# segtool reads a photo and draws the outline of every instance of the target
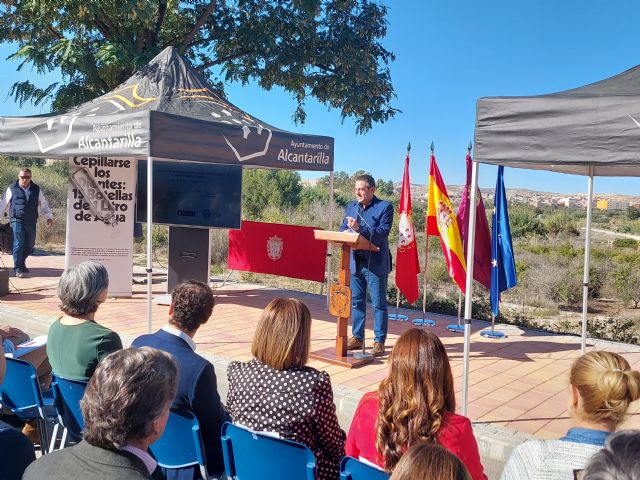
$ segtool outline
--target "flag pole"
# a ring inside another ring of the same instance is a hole
[[[506,335],[502,332],[495,330],[495,322],[496,318],[500,313],[499,311],[501,298],[500,297],[500,291],[498,294],[498,313],[499,314],[495,315],[492,310],[491,321],[491,329],[481,331],[480,334],[482,337],[494,339],[503,339]],[[498,221],[496,206],[497,199],[496,201],[497,193],[494,197],[494,210],[493,223]],[[503,167],[499,167],[499,170]]]
[[[457,320],[457,324],[450,324],[447,326],[447,330],[456,333],[464,333],[464,328],[461,324],[462,310],[462,292],[463,291],[459,290],[458,307]],[[470,156],[472,148],[472,143],[470,140],[468,147],[467,155]],[[468,202],[470,193],[467,189],[467,200]],[[466,206],[467,214],[469,211],[469,205]],[[465,183],[465,188],[470,188]],[[468,244],[468,236],[467,238],[467,246]]]
[[[408,321],[409,317],[406,315],[399,313],[400,291],[396,283],[396,305],[395,314],[389,314],[387,319],[394,321]],[[406,156],[408,157],[411,149],[411,145],[409,141],[407,148]]]
[[[426,318],[426,301],[427,295],[428,273],[429,244],[428,229],[425,225],[426,240],[425,255],[425,262],[423,282],[423,294],[422,319],[414,319],[411,323],[417,326],[434,326],[437,324],[434,320]],[[430,148],[431,154],[432,156],[434,153],[434,143],[432,140]],[[429,212],[429,193],[427,196],[427,206],[426,211]]]

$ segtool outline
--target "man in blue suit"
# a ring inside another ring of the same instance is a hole
[[[174,289],[169,314],[169,323],[154,334],[142,335],[131,344],[135,347],[148,346],[162,350],[173,355],[179,367],[179,386],[171,408],[192,411],[199,421],[205,450],[207,468],[210,474],[217,476],[223,473],[224,465],[221,447],[221,425],[229,419],[222,405],[217,388],[217,381],[213,365],[194,351],[196,347],[193,338],[199,327],[207,322],[212,313],[214,305],[213,292],[209,286],[199,281],[187,281]],[[167,480],[189,480],[200,477],[198,470],[192,466],[187,468],[166,470]]]
[[[356,350],[362,348],[364,336],[366,308],[366,290],[368,286],[374,313],[374,345],[372,351],[374,356],[384,355],[388,323],[387,295],[387,283],[392,261],[388,238],[393,222],[393,206],[388,202],[375,197],[375,179],[369,175],[359,175],[355,181],[355,192],[356,200],[348,203],[340,230],[357,232],[381,250],[377,252],[358,250],[352,250],[350,265],[351,272],[350,285],[352,293],[352,335],[347,344],[347,350]]]

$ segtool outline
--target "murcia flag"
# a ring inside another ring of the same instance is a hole
[[[412,217],[412,212],[410,191],[409,168],[409,155],[407,154],[405,162],[405,167],[400,198],[399,213],[399,229],[396,260],[396,286],[410,304],[414,302],[418,299],[418,281],[417,276],[420,271],[414,227]]]
[[[430,235],[439,236],[441,240],[441,245],[450,276],[457,284],[463,293],[466,293],[466,265],[464,255],[464,251],[456,216],[434,157],[431,153],[427,217],[427,242]]]
[[[477,189],[476,208],[475,239],[474,248],[474,261],[473,278],[488,289],[490,289],[491,281],[491,239],[484,205],[480,189]],[[461,201],[458,211],[457,218],[464,249],[465,259],[467,258],[469,221],[470,201],[470,197],[472,160],[470,154],[466,155],[466,167],[467,171],[466,182]]]

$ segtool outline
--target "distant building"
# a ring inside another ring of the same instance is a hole
[[[627,202],[614,200],[600,199],[596,201],[596,208],[602,210],[614,211],[615,210],[625,210],[629,208],[629,203]]]
[[[608,210],[627,210],[629,206],[629,203],[624,201],[609,200],[608,205]]]
[[[562,197],[557,200],[558,205],[561,206],[574,209],[578,207],[578,201],[576,198],[572,197]]]

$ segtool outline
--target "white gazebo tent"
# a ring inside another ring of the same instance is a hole
[[[610,78],[578,88],[546,95],[515,97],[489,97],[478,99],[477,106],[475,137],[475,151],[472,175],[466,281],[465,318],[463,384],[463,414],[466,414],[468,402],[468,374],[469,366],[473,268],[478,170],[479,163],[502,165],[517,168],[535,169],[588,176],[588,199],[584,262],[581,348],[584,354],[586,347],[592,201],[594,176],[640,176],[640,65],[631,69]]]

